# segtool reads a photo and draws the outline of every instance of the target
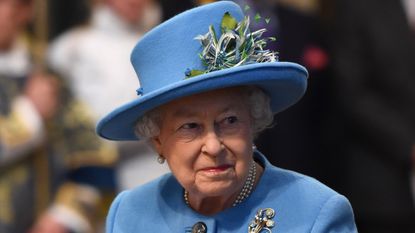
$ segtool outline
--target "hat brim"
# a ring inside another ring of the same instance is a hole
[[[288,62],[273,62],[271,63],[259,63],[230,68],[212,72],[187,79],[159,89],[146,94],[137,99],[126,104],[116,109],[101,120],[97,126],[97,133],[102,137],[113,140],[140,140],[134,133],[137,119],[150,110],[176,99],[194,94],[217,89],[234,86],[255,85],[262,89],[270,96],[271,102],[271,108],[274,113],[281,112],[298,101],[303,96],[306,89],[308,73],[306,69],[300,65]]]

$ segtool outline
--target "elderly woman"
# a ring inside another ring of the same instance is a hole
[[[264,49],[268,38],[261,38],[263,31],[249,32],[249,18],[245,17],[240,7],[231,2],[222,1],[193,9],[183,13],[158,26],[143,37],[132,52],[131,60],[140,80],[141,87],[136,91],[141,97],[117,109],[101,121],[98,126],[98,133],[103,137],[114,140],[148,140],[159,155],[158,161],[162,164],[165,160],[172,172],[136,189],[121,193],[112,204],[107,221],[107,232],[121,233],[144,232],[338,232],[356,232],[352,209],[347,199],[312,178],[273,166],[253,145],[254,136],[270,125],[274,114],[292,105],[303,95],[306,86],[307,72],[301,65],[285,62],[278,62],[275,53]]]

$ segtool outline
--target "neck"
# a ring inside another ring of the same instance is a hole
[[[199,213],[205,215],[210,216],[208,215],[213,215],[222,211],[227,208],[231,207],[234,199],[230,198],[213,197],[209,197],[199,201],[195,201],[194,204],[190,204],[191,207]],[[235,197],[236,199],[236,194]]]
[[[253,190],[258,182],[263,172],[263,168],[254,162],[256,166],[253,167],[254,170],[250,169],[251,175],[248,175],[247,179],[242,187],[240,187],[239,192],[235,192],[235,193],[229,196],[206,197],[198,200],[196,199],[189,198],[189,195],[187,191],[185,191],[184,196],[185,202],[192,208],[199,213],[206,215],[213,215],[218,213],[226,209],[237,205],[245,200]],[[249,178],[254,178],[252,185],[249,185]],[[247,192],[246,186],[251,186],[247,189],[251,189]],[[254,171],[255,175],[252,174]]]

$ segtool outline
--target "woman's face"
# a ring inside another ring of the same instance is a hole
[[[252,148],[253,136],[250,112],[239,88],[227,88],[189,96],[172,102],[161,107],[162,117],[159,136],[152,139],[158,153],[165,157],[172,172],[181,184],[193,197],[197,196],[201,198],[210,197],[224,197],[233,195],[239,191],[245,182],[252,159]]]

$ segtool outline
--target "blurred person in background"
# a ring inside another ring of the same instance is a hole
[[[148,30],[160,22],[161,12],[157,3],[150,0],[102,0],[93,2],[91,19],[87,24],[73,28],[59,36],[52,43],[48,58],[50,66],[67,80],[77,97],[84,102],[93,114],[94,121],[96,121],[115,107],[134,98],[134,94],[125,91],[132,86],[136,86],[137,82],[130,78],[135,76],[133,68],[129,64],[129,55],[137,40]],[[123,142],[109,145],[118,148],[121,156],[117,170],[117,175],[120,189],[127,189],[152,179],[166,172],[168,167],[159,165],[153,152],[143,143],[134,143]],[[107,90],[114,94],[108,95],[102,94]]]
[[[364,233],[369,232],[384,233],[397,232],[403,233],[415,232],[415,209],[410,190],[410,172],[415,166],[415,39],[414,0],[388,0],[382,1],[370,0],[358,1],[336,0],[333,23],[334,31],[332,44],[335,76],[335,90],[339,108],[334,126],[335,152],[338,161],[336,170],[338,183],[333,186],[349,198],[354,208],[359,231]]]
[[[70,91],[62,80],[45,72],[46,68],[37,66],[41,61],[32,61],[29,46],[34,44],[33,38],[23,36],[31,19],[34,1],[30,0],[0,0],[0,233],[17,233],[30,232],[37,233],[92,232],[100,212],[104,212],[106,208],[100,205],[106,196],[112,197],[114,185],[111,165],[116,157],[116,153],[102,144],[93,133],[93,125],[82,105],[71,97]]]

